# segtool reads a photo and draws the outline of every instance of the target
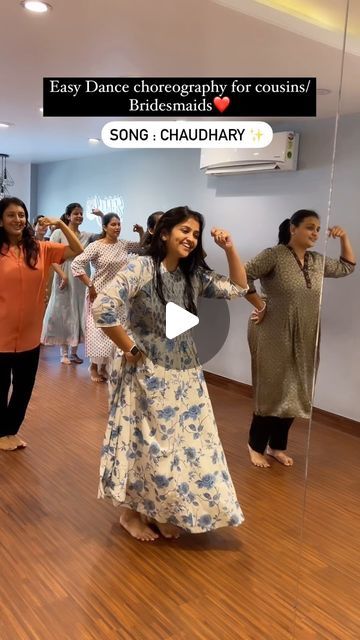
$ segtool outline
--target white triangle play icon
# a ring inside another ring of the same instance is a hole
[[[195,326],[199,323],[199,318],[181,307],[171,302],[166,304],[166,336],[168,339],[172,339],[185,332]]]

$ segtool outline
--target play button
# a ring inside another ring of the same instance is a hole
[[[199,318],[195,315],[182,308],[174,303],[170,302],[166,304],[166,336],[168,339],[172,339],[194,327],[199,323]]]

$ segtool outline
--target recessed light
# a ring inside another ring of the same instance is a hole
[[[318,88],[316,91],[317,94],[320,95],[327,95],[331,93],[331,90],[324,88]]]
[[[38,13],[44,13],[53,8],[52,7],[51,5],[45,2],[38,0],[24,0],[20,3],[23,8],[24,8],[30,11]]]
[[[15,125],[13,123],[5,122],[0,122],[0,127],[3,128],[8,128],[10,127]]]
[[[88,139],[89,143],[93,144],[97,144],[100,143],[101,140],[98,138],[90,138]]]

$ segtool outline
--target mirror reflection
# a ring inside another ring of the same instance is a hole
[[[321,314],[321,358],[314,400],[314,407],[310,441],[302,555],[299,588],[299,613],[296,626],[298,638],[310,633],[322,638],[330,631],[340,638],[357,638],[359,628],[359,616],[358,612],[360,559],[357,541],[358,520],[357,489],[360,480],[359,457],[359,412],[358,408],[359,370],[359,341],[356,321],[359,275],[357,267],[355,273],[341,284],[329,279],[324,280]],[[353,77],[359,71],[358,8],[356,2],[349,2],[349,9],[343,72],[331,201],[327,225],[340,236],[341,254],[346,256],[349,237],[355,254],[350,260],[355,261],[359,253],[359,230],[357,210],[358,194],[359,104],[359,91]],[[324,251],[332,260],[336,255],[336,246],[331,236],[324,241]],[[310,605],[316,592],[317,612],[316,617]]]

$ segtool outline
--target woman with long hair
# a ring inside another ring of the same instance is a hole
[[[99,329],[95,326],[92,314],[92,304],[100,291],[106,287],[121,269],[127,265],[129,253],[138,254],[140,249],[140,243],[128,241],[119,238],[121,230],[121,222],[119,216],[115,213],[108,213],[103,216],[103,233],[100,239],[89,244],[82,254],[72,262],[72,273],[74,277],[80,279],[87,289],[86,306],[85,351],[90,360],[90,377],[93,382],[104,382],[108,376],[108,368],[115,351],[114,343]],[[91,280],[86,271],[90,263],[94,271]],[[122,321],[126,320],[123,313]]]
[[[41,342],[46,345],[60,345],[60,361],[64,364],[80,364],[84,361],[77,354],[78,344],[84,341],[85,327],[84,307],[85,301],[85,295],[83,286],[78,280],[73,278],[71,270],[71,260],[67,260],[62,267],[54,265],[55,276],[52,283],[51,293],[45,314]],[[83,209],[79,203],[74,202],[68,205],[61,219],[77,237],[83,247],[87,246],[91,233],[78,229],[83,221]],[[51,241],[67,245],[67,238],[62,228],[54,231],[50,237]],[[88,274],[90,277],[90,271],[88,267]],[[102,216],[100,211],[97,215]]]
[[[221,229],[212,229],[211,233],[217,245],[224,250],[229,266],[229,277],[218,275],[207,266],[203,258],[202,238],[204,223],[202,215],[185,207],[177,207],[163,214],[156,227],[148,256],[140,257],[130,263],[94,301],[93,310],[96,323],[124,353],[121,377],[111,396],[109,418],[101,461],[99,496],[111,498],[121,508],[120,523],[134,538],[149,541],[158,537],[151,524],[166,538],[178,537],[181,531],[199,533],[225,526],[236,526],[242,523],[243,517],[228,470],[206,385],[191,332],[187,331],[172,339],[166,337],[166,304],[171,302],[196,315],[198,296],[229,299],[243,295],[247,291],[246,274],[229,233]],[[130,309],[126,328],[119,323],[119,311],[126,306]]]
[[[158,222],[164,213],[163,211],[156,211],[149,215],[147,219],[147,228],[146,232],[142,235],[141,241],[142,253],[145,254],[149,248],[154,234],[155,228]],[[138,230],[137,229],[138,225],[134,225],[134,231]]]
[[[355,258],[348,235],[341,227],[335,226],[329,229],[329,237],[340,239],[340,259],[325,257],[312,250],[318,238],[320,230],[320,217],[315,211],[303,209],[297,211],[279,226],[279,245],[265,250],[246,264],[249,287],[247,299],[256,308],[250,317],[248,335],[252,364],[252,375],[255,406],[249,437],[248,447],[252,465],[265,468],[270,466],[265,454],[269,455],[286,466],[292,466],[293,460],[286,452],[289,429],[295,417],[310,418],[314,377],[318,362],[318,347],[317,340],[321,290],[323,277],[339,278],[352,273],[355,267]],[[262,296],[257,293],[253,283],[260,278]]]
[[[17,197],[10,197],[0,200],[0,321],[1,325],[0,344],[0,450],[13,450],[26,446],[25,442],[17,435],[23,421],[30,400],[38,366],[40,347],[40,336],[45,304],[45,289],[51,263],[61,263],[79,254],[82,250],[81,244],[69,228],[61,221],[44,217],[41,221],[44,230],[52,224],[61,229],[67,240],[67,245],[51,242],[44,242],[36,240],[33,228],[30,224],[26,205]],[[10,385],[13,386],[9,397]]]

